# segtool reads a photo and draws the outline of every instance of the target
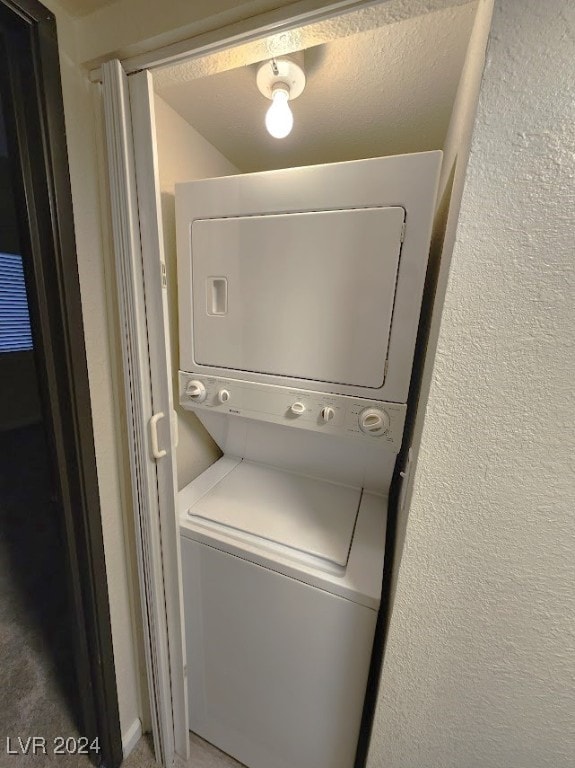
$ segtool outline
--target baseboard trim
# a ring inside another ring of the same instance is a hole
[[[124,760],[130,754],[142,736],[142,725],[140,719],[136,718],[127,730],[122,735],[122,742],[123,754]]]

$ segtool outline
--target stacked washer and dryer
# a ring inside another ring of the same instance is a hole
[[[189,182],[176,188],[180,353],[180,405],[195,412],[222,451],[224,456],[179,493],[190,729],[251,768],[353,768],[382,585],[388,493],[402,437],[426,269],[441,157],[437,151]]]

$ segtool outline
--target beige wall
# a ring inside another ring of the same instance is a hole
[[[165,255],[168,285],[171,355],[173,366],[174,403],[178,404],[178,310],[174,187],[176,183],[209,177],[236,174],[239,170],[234,166],[164,101],[156,96],[155,103],[158,158],[162,207]],[[178,417],[179,441],[177,452],[178,487],[182,488],[201,473],[221,455],[219,449],[193,413],[176,406]]]
[[[575,655],[574,651],[575,581],[575,445],[574,414],[575,346],[573,250],[575,147],[575,7],[570,0],[498,0],[495,12],[424,428],[418,469],[383,670],[368,768],[548,768],[571,768],[575,751]]]

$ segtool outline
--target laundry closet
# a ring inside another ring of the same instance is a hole
[[[384,622],[380,619],[385,559],[394,546],[387,539],[391,482],[401,482],[397,458],[405,447],[405,428],[413,419],[414,361],[421,357],[421,306],[429,308],[430,248],[448,175],[443,150],[477,7],[472,3],[378,25],[376,10],[363,9],[339,32],[305,28],[160,67],[130,86],[139,215],[145,278],[140,310],[146,315],[153,392],[162,374],[171,389],[161,410],[152,396],[148,426],[152,461],[172,468],[158,484],[159,539],[151,544],[172,570],[164,580],[167,607],[157,620],[171,677],[173,719],[250,768],[353,768],[361,727],[369,729],[369,708],[364,709],[370,666],[377,680],[374,640],[380,643]],[[279,84],[294,115],[289,135],[275,139],[263,122]],[[164,372],[154,371],[154,350],[163,344]],[[173,484],[173,520],[166,516],[170,471]],[[152,160],[146,156],[146,142],[154,148]]]

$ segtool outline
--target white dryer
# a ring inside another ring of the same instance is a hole
[[[401,441],[426,268],[441,155],[440,151],[191,182],[176,188],[180,347],[180,405],[193,410],[223,451],[223,457],[182,491],[179,496],[191,729],[251,768],[353,768],[382,584],[388,492]]]

